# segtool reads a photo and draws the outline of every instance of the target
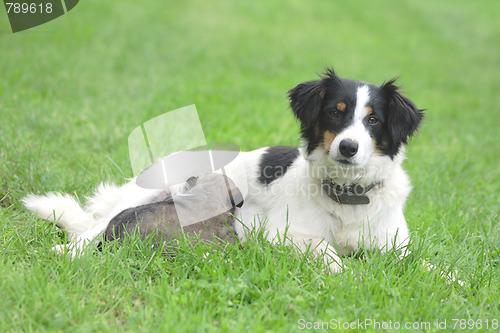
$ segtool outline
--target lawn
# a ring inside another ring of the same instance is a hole
[[[372,320],[363,330],[374,331],[377,323],[389,332],[410,323],[409,331],[440,331],[446,319],[447,330],[483,331],[500,325],[500,228],[499,224],[500,90],[500,2],[487,0],[317,1],[85,1],[62,17],[36,28],[13,34],[3,8],[0,19],[0,332],[65,331],[75,332],[112,331],[255,331],[288,332],[313,327],[315,322],[328,322],[330,330],[349,322]],[[244,151],[270,145],[298,145],[298,127],[287,104],[286,92],[301,82],[314,79],[327,66],[333,66],[339,75],[380,84],[396,76],[404,91],[419,107],[427,109],[424,125],[408,147],[405,165],[414,187],[405,211],[412,236],[412,255],[400,261],[392,254],[369,253],[363,258],[346,258],[351,271],[327,276],[319,263],[293,254],[289,247],[269,245],[257,231],[248,243],[215,250],[208,246],[190,247],[183,243],[175,259],[165,258],[134,238],[129,244],[73,260],[50,253],[51,246],[65,242],[65,233],[25,211],[18,199],[29,193],[63,191],[77,194],[83,200],[102,179],[122,183],[132,175],[126,138],[134,128],[154,117],[189,104],[196,104],[207,141],[237,143]],[[420,266],[422,259],[444,269],[454,269],[466,284],[449,283],[435,271],[428,272]]]

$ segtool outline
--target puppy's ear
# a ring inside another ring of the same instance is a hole
[[[186,192],[190,190],[194,187],[195,187],[198,181],[198,177],[193,176],[187,179],[185,184],[183,188],[183,191]]]
[[[386,97],[388,98],[387,121],[388,130],[394,144],[407,143],[408,138],[413,135],[418,128],[424,115],[424,109],[418,109],[413,102],[398,92],[399,87],[394,84],[396,80],[392,80],[383,84],[381,88]]]
[[[229,176],[224,175],[224,178],[225,182],[230,198],[230,204],[233,208],[236,207],[241,208],[244,202],[244,199],[242,194],[239,189]]]
[[[297,119],[301,121],[303,128],[307,128],[313,125],[318,117],[320,112],[323,99],[325,93],[323,85],[323,80],[318,80],[314,81],[311,81],[300,84],[288,92],[291,107]]]
[[[230,194],[231,194],[232,202],[231,204],[239,208],[241,208],[242,207],[244,203],[244,199],[243,196],[239,190],[239,189],[236,188],[235,190],[232,190]]]

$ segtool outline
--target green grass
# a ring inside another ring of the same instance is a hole
[[[447,320],[449,330],[453,318],[483,321],[500,320],[500,271],[499,182],[500,75],[499,1],[267,1],[178,1],[174,2],[104,1],[87,0],[63,17],[23,33],[11,34],[4,11],[0,15],[0,328],[1,332],[32,331],[246,331],[298,331],[300,318],[308,322],[338,320],[345,322],[368,319],[389,322],[431,322]],[[346,258],[351,271],[332,276],[324,274],[319,263],[292,254],[291,249],[281,246],[272,247],[256,234],[247,244],[214,251],[207,259],[202,256],[212,248],[182,245],[178,256],[171,261],[134,239],[127,246],[72,260],[52,254],[49,247],[64,242],[64,233],[24,211],[19,201],[22,195],[56,190],[75,193],[83,199],[102,179],[121,183],[132,174],[128,158],[127,135],[136,127],[160,113],[195,103],[208,141],[233,142],[248,150],[267,145],[298,145],[298,126],[287,106],[286,91],[321,72],[326,66],[334,66],[340,76],[379,83],[399,75],[405,93],[420,107],[428,109],[421,131],[409,146],[406,167],[415,186],[405,211],[412,236],[412,256],[400,261],[389,255],[368,254],[364,259]],[[440,267],[455,268],[466,285],[449,284],[437,273],[421,269],[422,258]]]

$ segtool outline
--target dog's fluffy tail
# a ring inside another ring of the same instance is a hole
[[[92,215],[87,212],[85,212],[77,201],[73,196],[67,194],[53,193],[49,193],[45,196],[29,195],[21,200],[26,208],[36,213],[38,218],[44,219],[48,221],[56,223],[56,225],[66,230],[71,238],[78,236],[89,229],[94,223]]]

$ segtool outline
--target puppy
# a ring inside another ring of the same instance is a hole
[[[147,238],[154,234],[154,242],[170,242],[186,234],[191,241],[225,241],[234,245],[236,234],[233,217],[236,206],[241,207],[243,199],[239,191],[228,177],[220,174],[213,173],[199,178],[193,177],[187,180],[181,196],[169,195],[166,199],[159,201],[127,209],[112,218],[104,232],[104,241],[121,240],[137,231],[142,238]],[[177,213],[178,209],[185,210],[189,216],[184,216],[181,222]],[[190,224],[185,221],[196,221]]]

